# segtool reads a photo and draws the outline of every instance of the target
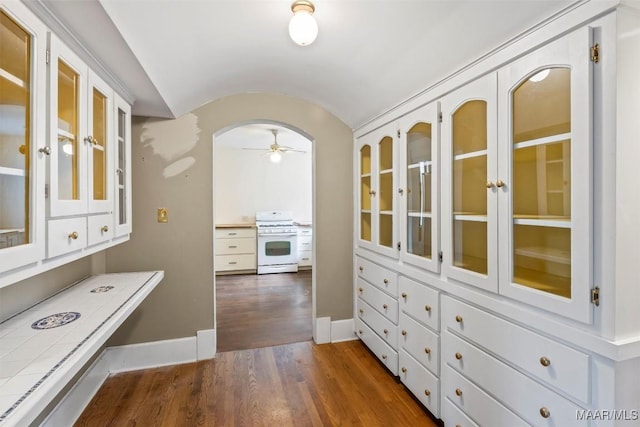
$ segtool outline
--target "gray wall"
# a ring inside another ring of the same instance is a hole
[[[316,261],[315,267],[317,316],[336,320],[352,318],[352,210],[353,202],[352,179],[352,130],[336,117],[315,104],[282,95],[254,93],[235,95],[212,102],[174,120],[134,118],[132,130],[133,204],[133,233],[129,242],[107,250],[106,267],[108,272],[162,269],[166,276],[160,284],[115,334],[108,345],[117,345],[193,336],[199,331],[214,328],[213,257],[213,151],[212,136],[222,130],[241,123],[259,120],[285,123],[305,132],[314,139],[315,161],[315,221]],[[156,223],[156,210],[160,207],[169,208],[169,223]]]

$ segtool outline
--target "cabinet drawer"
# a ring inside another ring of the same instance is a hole
[[[439,348],[439,336],[403,313],[400,313],[398,331],[399,346],[403,348],[417,360],[417,361],[437,376],[439,373],[439,357],[440,353]]]
[[[304,236],[312,236],[312,228],[310,227],[299,227],[298,230],[298,234],[299,238],[302,238]]]
[[[480,427],[473,421],[456,406],[447,398],[444,398],[442,404],[442,419],[445,423],[446,426],[465,427]]]
[[[394,375],[398,375],[398,354],[362,321],[358,317],[355,320],[356,331],[357,335],[376,356]]]
[[[395,299],[364,280],[358,279],[357,295],[395,324],[398,324],[398,303]]]
[[[298,265],[301,266],[311,266],[312,264],[312,251],[298,251]]]
[[[576,427],[585,425],[583,420],[577,420],[576,414],[582,409],[539,383],[503,363],[471,344],[447,331],[443,334],[442,356],[446,364],[463,374],[472,381],[500,401],[512,411],[533,425],[540,427],[551,427],[555,426]],[[548,417],[542,417],[543,407],[549,412]]]
[[[216,231],[216,239],[233,238],[245,238],[256,237],[256,230],[253,228],[243,228],[231,229],[216,228],[215,233]]]
[[[398,349],[398,328],[389,320],[361,299],[358,298],[357,303],[358,317],[363,321],[387,343],[396,350]]]
[[[47,254],[49,258],[82,249],[87,246],[87,220],[85,216],[80,218],[74,218],[51,220],[47,221]]]
[[[446,297],[443,307],[443,325],[458,334],[467,338],[514,365],[584,402],[589,403],[589,392],[590,360],[589,355],[583,353],[478,309],[456,300]],[[461,321],[456,320],[457,315]]]
[[[400,277],[399,282],[399,301],[400,309],[421,322],[439,332],[439,293],[435,290],[405,277]]]
[[[256,254],[256,240],[252,238],[236,238],[232,239],[226,238],[224,239],[215,239],[215,245],[216,255],[243,254]]]
[[[309,237],[298,237],[298,246],[297,244],[298,251],[308,251],[312,250],[312,239],[309,235]]]
[[[398,294],[398,276],[395,272],[388,270],[362,258],[356,258],[358,277],[367,280],[368,282],[385,291],[397,298]]]
[[[88,217],[87,222],[87,232],[88,244],[89,246],[109,240],[113,237],[113,214],[105,214],[103,215],[97,215]]]
[[[215,258],[215,271],[224,271],[247,270],[255,270],[257,267],[257,260],[255,254],[240,254],[236,255],[217,255]]]
[[[526,427],[530,426],[526,422],[464,377],[448,365],[444,369],[442,383],[443,384],[441,392],[444,400],[445,397],[450,400],[480,426]],[[496,381],[501,381],[501,378],[497,378]]]
[[[399,375],[401,380],[411,392],[435,417],[439,417],[440,409],[440,398],[439,400],[440,390],[439,379],[426,369],[408,353],[401,349],[399,353]]]

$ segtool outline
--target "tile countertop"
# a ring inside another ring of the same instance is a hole
[[[165,276],[162,271],[149,272],[108,274],[90,277],[70,286],[39,303],[15,315],[0,323],[0,427],[29,425],[91,358],[114,332]]]

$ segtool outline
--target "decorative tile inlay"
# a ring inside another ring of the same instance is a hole
[[[110,286],[100,286],[91,290],[90,292],[93,293],[102,293],[107,292],[114,288],[114,286]]]
[[[82,315],[77,312],[63,312],[61,313],[54,314],[38,320],[31,325],[31,328],[39,330],[48,329],[59,327],[75,321]]]

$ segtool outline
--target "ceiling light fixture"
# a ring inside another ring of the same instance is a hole
[[[281,153],[278,151],[274,151],[270,153],[269,157],[271,161],[271,162],[276,163],[280,162],[280,161],[282,157]]]
[[[290,36],[295,43],[302,46],[307,46],[314,42],[318,34],[318,26],[313,15],[315,8],[312,2],[305,0],[297,0],[291,5],[291,9],[294,14],[289,23],[289,32]]]

